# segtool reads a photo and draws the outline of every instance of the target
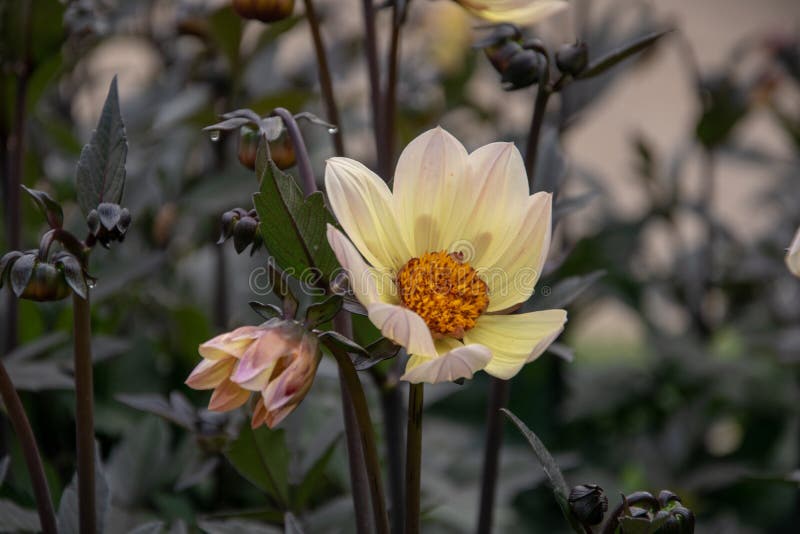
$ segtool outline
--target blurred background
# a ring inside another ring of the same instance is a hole
[[[795,532],[800,520],[800,282],[786,270],[782,256],[800,222],[800,4],[795,0],[715,0],[695,1],[575,0],[569,10],[526,32],[553,48],[584,38],[592,58],[658,28],[676,28],[653,49],[594,80],[572,85],[551,103],[536,176],[557,191],[556,234],[547,273],[532,304],[543,309],[569,303],[570,321],[557,347],[520,373],[511,387],[511,408],[554,452],[570,484],[598,483],[614,503],[619,492],[673,490],[698,517],[700,533]],[[16,160],[19,125],[23,123],[22,181],[65,202],[66,226],[83,231],[74,193],[74,165],[99,115],[110,80],[117,75],[130,148],[125,204],[135,220],[124,245],[93,257],[97,430],[111,496],[108,532],[146,531],[273,532],[267,524],[281,522],[273,502],[226,461],[242,415],[214,416],[202,410],[208,398],[182,385],[198,358],[196,345],[227,328],[260,321],[246,302],[272,298],[252,291],[249,275],[265,258],[234,253],[233,244],[216,245],[222,211],[249,206],[256,180],[238,161],[236,134],[214,142],[202,130],[224,112],[245,106],[267,115],[276,105],[325,117],[318,93],[316,63],[301,1],[289,20],[269,25],[239,19],[226,0],[32,0],[28,25],[23,1],[2,1],[0,128],[4,176]],[[399,146],[439,123],[472,148],[505,139],[524,146],[535,89],[503,93],[496,73],[473,43],[487,32],[449,0],[412,1],[403,39],[397,125]],[[4,294],[2,334],[6,364],[26,403],[57,500],[75,469],[69,306],[19,301],[17,336],[12,333]],[[475,529],[489,379],[483,374],[462,386],[434,386],[426,392],[423,481],[425,532],[463,532]],[[298,513],[308,532],[353,532],[336,368],[325,360],[311,392],[277,437],[289,482],[304,482],[312,466],[320,466]],[[348,155],[375,167],[360,1],[318,0]],[[496,532],[562,532],[565,526],[538,464],[516,431],[507,426],[499,483]],[[0,491],[0,522],[30,531],[33,499],[18,444],[6,420],[0,427],[0,446],[12,461]],[[43,223],[30,202],[10,189],[4,178],[2,251],[13,247],[12,203],[21,205],[20,248],[35,248]],[[333,151],[331,136],[324,127],[303,125],[318,179]],[[375,421],[381,421],[380,394],[365,375]],[[378,33],[385,45],[390,19],[381,12]]]

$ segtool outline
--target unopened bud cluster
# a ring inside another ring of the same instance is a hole
[[[12,251],[0,258],[0,288],[7,283],[18,298],[36,301],[55,301],[67,298],[72,290],[85,299],[87,287],[94,283],[94,279],[86,274],[77,258],[66,252],[59,252],[49,259],[42,259],[36,251]]]
[[[260,222],[256,210],[245,210],[241,208],[235,208],[226,212],[222,216],[222,232],[217,244],[223,243],[232,237],[234,242],[234,247],[237,253],[242,253],[248,246],[252,246],[250,254],[252,255],[262,246],[263,242],[260,230]]]
[[[86,219],[90,234],[87,240],[87,246],[93,246],[95,242],[99,242],[104,248],[108,248],[113,241],[122,242],[131,223],[131,216],[129,210],[113,203],[101,203],[94,209],[89,212]]]
[[[582,484],[571,489],[568,498],[568,502],[571,510],[577,519],[584,525],[592,526],[601,523],[608,508],[608,500],[600,486],[593,484]]]

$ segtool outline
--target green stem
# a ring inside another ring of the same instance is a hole
[[[499,452],[502,446],[503,436],[503,425],[504,421],[500,409],[507,407],[510,393],[510,382],[493,377],[491,382],[487,416],[485,445],[477,534],[487,534],[491,532],[492,528],[494,505],[499,466]]]
[[[287,129],[287,131],[292,141],[296,156],[298,171],[300,175],[304,192],[306,196],[310,195],[318,190],[316,182],[307,149],[301,132],[294,117],[289,111],[284,108],[274,108],[273,113],[282,119]]]
[[[332,80],[325,47],[321,37],[320,25],[313,0],[305,0],[306,14],[310,28],[317,59],[319,80],[328,121],[336,126],[336,131],[332,133],[336,155],[343,156],[345,152],[342,130],[338,109],[335,98]]]
[[[363,388],[352,362],[346,352],[332,342],[327,344],[327,346],[336,359],[350,397],[360,431],[361,445],[363,449],[371,493],[372,509],[377,532],[381,534],[386,534],[390,533],[381,476],[381,469],[375,441],[374,431],[370,417]]]
[[[409,393],[406,462],[406,534],[420,534],[421,469],[422,419],[424,384],[410,384]]]
[[[370,85],[370,98],[373,121],[373,127],[379,172],[389,167],[386,161],[386,154],[383,149],[385,132],[381,110],[381,91],[375,22],[375,12],[373,0],[362,0],[365,34],[365,49]],[[389,177],[385,175],[380,176],[388,182]]]
[[[392,168],[394,157],[396,105],[397,101],[396,94],[400,49],[400,36],[405,17],[405,12],[408,8],[408,1],[402,11],[398,7],[396,1],[393,7],[393,14],[392,29],[388,54],[388,70],[387,81],[384,96],[384,119],[383,123],[384,133],[381,139],[382,148],[378,151],[384,155],[379,157],[379,161],[382,165],[379,169],[379,174],[388,181],[392,174]]]
[[[529,182],[532,190],[535,182],[535,176],[536,164],[538,153],[539,139],[544,121],[545,113],[548,101],[552,93],[547,87],[546,81],[540,83],[537,92],[526,149],[525,158],[526,171],[527,171]]]
[[[358,534],[367,534],[372,531],[372,522],[369,512],[371,496],[369,490],[369,484],[363,447],[359,436],[360,432],[352,398],[345,377],[345,371],[339,366],[339,377],[343,411],[347,452],[357,531]],[[334,328],[339,332],[350,337],[352,328],[350,317],[347,313],[341,312],[334,319]]]
[[[95,498],[95,459],[93,396],[93,375],[91,345],[91,309],[88,294],[86,300],[73,293],[74,327],[74,365],[76,400],[76,422],[79,512],[80,534],[96,534]]]
[[[57,529],[53,506],[38,447],[31,427],[20,399],[1,359],[0,362],[0,395],[6,408],[10,420],[18,437],[27,466],[37,503],[37,507],[42,531],[46,534],[57,534]]]

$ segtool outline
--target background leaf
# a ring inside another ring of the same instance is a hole
[[[253,430],[247,422],[242,426],[239,436],[231,444],[225,455],[241,475],[269,495],[279,504],[285,507],[288,502],[288,474],[289,454],[287,449],[283,430],[270,430],[266,425]]]
[[[112,81],[99,121],[90,141],[82,150],[76,173],[78,202],[85,216],[103,202],[118,204],[122,201],[126,174],[125,165],[128,147],[125,129],[120,110],[116,76]]]

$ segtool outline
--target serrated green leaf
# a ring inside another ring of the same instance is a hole
[[[335,452],[341,436],[336,436],[312,465],[305,474],[302,481],[298,486],[294,494],[293,502],[296,509],[304,509],[308,503],[315,490],[318,490],[326,469]]]
[[[615,49],[598,59],[591,62],[587,69],[576,77],[578,79],[585,79],[600,75],[619,63],[637,53],[646,49],[672,30],[665,30],[651,33],[643,36],[620,47]]]
[[[41,531],[41,525],[38,514],[35,510],[26,509],[7,499],[0,499],[0,525],[2,525],[4,531],[11,532],[37,532]]]
[[[57,517],[58,529],[61,534],[76,534],[80,533],[79,518],[78,489],[78,474],[76,473],[62,495],[59,505]],[[100,455],[99,445],[95,442],[95,475],[96,523],[98,532],[104,532],[105,521],[110,508],[111,496]]]
[[[78,203],[85,216],[103,202],[119,204],[122,198],[126,178],[125,164],[128,148],[125,129],[120,110],[116,76],[112,81],[97,127],[88,144],[84,146],[76,170],[77,191]]]
[[[272,430],[265,426],[253,429],[247,423],[242,426],[239,436],[230,445],[225,453],[226,457],[241,475],[274,499],[277,504],[286,509],[288,502],[288,475],[289,455],[285,442],[284,430]]]
[[[63,211],[61,205],[56,201],[46,192],[28,188],[22,184],[22,187],[33,199],[36,206],[45,218],[51,228],[61,228],[63,225]]]
[[[309,306],[306,312],[305,324],[310,328],[314,328],[318,325],[326,323],[332,320],[342,307],[342,298],[337,295],[333,295],[323,301]]]
[[[253,196],[253,201],[261,222],[260,226],[266,248],[275,259],[276,263],[285,272],[305,282],[313,282],[319,273],[327,280],[338,267],[338,263],[327,241],[326,233],[328,224],[335,224],[335,220],[324,204],[322,193],[317,192],[304,199],[302,192],[291,176],[281,171],[273,162],[269,161],[261,177],[261,190]]]

